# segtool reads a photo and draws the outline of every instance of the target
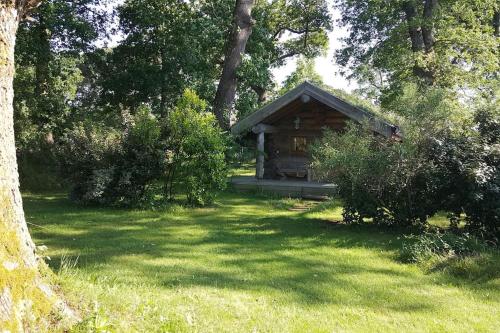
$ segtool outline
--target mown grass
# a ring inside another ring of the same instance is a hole
[[[49,264],[56,270],[63,289],[72,303],[81,310],[84,320],[74,331],[159,332],[484,332],[496,332],[500,326],[500,279],[497,265],[487,269],[488,275],[465,278],[448,270],[427,270],[415,265],[403,264],[397,259],[402,240],[401,233],[381,230],[371,226],[347,226],[333,222],[341,219],[341,208],[338,202],[320,204],[304,211],[289,209],[305,203],[228,192],[222,195],[214,207],[195,209],[173,206],[167,211],[143,211],[79,207],[66,200],[63,195],[25,195],[25,207],[28,221],[39,226],[30,225],[36,244],[48,246]],[[496,257],[489,262],[499,262]]]

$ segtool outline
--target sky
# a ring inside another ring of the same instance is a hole
[[[341,43],[340,38],[347,36],[348,32],[346,28],[340,27],[337,23],[337,19],[340,18],[341,13],[337,10],[333,8],[329,8],[333,19],[333,29],[329,34],[329,49],[326,55],[318,58],[315,61],[315,66],[316,70],[322,77],[325,83],[335,88],[342,89],[348,92],[352,92],[357,86],[356,82],[351,81],[351,82],[343,77],[338,73],[340,68],[334,62],[334,52],[341,47]],[[275,69],[273,73],[277,82],[280,83],[291,73],[295,70],[297,59],[292,59],[287,62],[285,66]]]

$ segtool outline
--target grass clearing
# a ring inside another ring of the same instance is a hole
[[[341,208],[338,202],[319,204],[303,211],[290,209],[299,201],[275,199],[227,192],[222,195],[214,207],[193,209],[176,206],[166,211],[143,211],[120,209],[81,207],[70,202],[61,195],[25,195],[25,209],[28,221],[39,225],[30,227],[37,245],[47,245],[51,268],[59,272],[58,277],[69,299],[80,307],[85,320],[75,331],[150,332],[400,332],[496,332],[500,326],[500,281],[497,256],[487,262],[492,265],[484,279],[466,278],[447,270],[427,271],[416,265],[403,264],[396,259],[402,240],[400,233],[383,231],[371,226],[348,226],[325,222],[341,220]]]

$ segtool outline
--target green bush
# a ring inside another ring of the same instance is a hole
[[[198,98],[194,92],[187,90],[179,100],[175,109],[171,111],[165,119],[159,119],[153,115],[148,107],[142,106],[132,115],[123,111],[123,127],[118,129],[97,124],[83,123],[76,124],[73,129],[67,131],[58,150],[61,172],[72,186],[71,198],[82,203],[90,203],[148,207],[162,207],[166,201],[174,198],[177,193],[186,194],[189,204],[204,205],[213,202],[217,192],[225,188],[227,175],[226,154],[228,147],[228,140],[217,124],[214,116],[206,111],[206,103]]]
[[[96,124],[92,125],[84,123],[78,123],[71,129],[66,132],[58,149],[58,159],[62,176],[66,179],[71,186],[70,198],[76,201],[88,203],[103,203],[106,197],[105,193],[109,186],[111,181],[109,176],[113,171],[113,166],[114,162],[120,154],[122,137],[119,131]]]
[[[320,178],[336,183],[339,189],[339,193],[345,203],[344,212],[344,220],[349,223],[360,222],[368,218],[378,224],[391,225],[395,224],[406,225],[421,225],[425,224],[429,216],[434,215],[440,208],[435,199],[433,191],[436,176],[434,166],[425,159],[425,155],[415,141],[396,142],[386,138],[374,135],[368,126],[354,124],[350,124],[344,133],[327,131],[321,140],[312,146],[313,166],[315,172]]]
[[[444,136],[433,144],[429,157],[432,162],[439,167],[441,183],[439,187],[439,196],[442,200],[443,208],[453,213],[454,218],[452,225],[457,225],[460,220],[460,216],[465,216],[464,222],[468,231],[497,242],[500,236],[500,113],[496,108],[482,106],[475,113],[472,127],[474,131],[460,135],[448,135]]]
[[[155,184],[162,174],[165,167],[164,143],[161,138],[162,129],[159,121],[153,116],[148,108],[143,107],[127,121],[123,130],[116,129],[97,124],[81,123],[76,124],[74,128],[66,132],[58,151],[61,172],[72,186],[70,196],[73,200],[85,203],[93,203],[123,205],[142,205],[150,198],[148,189]]]
[[[174,110],[168,115],[169,147],[169,161],[170,165],[167,176],[167,185],[170,196],[175,188],[182,188],[182,192],[186,194],[189,203],[195,205],[203,205],[212,203],[215,198],[217,192],[223,190],[226,186],[228,170],[226,160],[226,154],[229,142],[216,122],[214,115],[206,111],[207,105],[192,90],[186,90]]]
[[[403,132],[402,141],[375,135],[368,125],[351,124],[344,133],[326,132],[322,139],[312,146],[313,166],[318,177],[338,184],[339,193],[345,203],[344,218],[346,222],[361,222],[368,218],[379,224],[417,225],[423,227],[429,218],[440,210],[450,211],[450,225],[457,228],[463,215],[466,230],[480,237],[498,242],[500,230],[500,114],[494,102],[481,106],[476,110],[457,105],[440,90],[429,90],[423,95],[409,89],[407,96],[395,101],[393,105],[400,117],[399,123]]]
[[[414,263],[424,262],[436,257],[448,258],[453,257],[462,257],[480,254],[488,250],[488,245],[483,241],[468,233],[455,234],[451,232],[426,232],[421,234],[406,236],[401,251],[401,259],[406,262],[416,262]]]

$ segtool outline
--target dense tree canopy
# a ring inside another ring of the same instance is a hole
[[[209,101],[213,100],[224,62],[224,55],[231,29],[234,2],[227,0],[185,2],[181,5],[172,0],[150,1],[132,1],[126,1],[118,9],[120,28],[126,37],[119,45],[111,50],[99,50],[87,56],[86,65],[86,104],[90,107],[109,108],[122,106],[135,109],[142,103],[151,104],[155,112],[162,113],[174,104],[178,97],[187,86],[195,89],[201,97]],[[317,0],[299,1],[256,2],[252,15],[254,23],[241,64],[237,71],[238,84],[235,103],[239,112],[247,113],[266,100],[268,94],[274,87],[272,69],[283,65],[285,60],[299,56],[314,57],[325,51],[328,45],[327,33],[331,28],[331,22],[326,1]]]
[[[18,144],[23,145],[40,139],[39,136],[50,136],[46,139],[51,140],[54,133],[61,134],[63,124],[68,120],[71,104],[76,98],[77,90],[83,78],[79,66],[82,61],[82,54],[91,50],[99,36],[104,33],[106,16],[103,11],[96,8],[98,0],[80,0],[76,1],[56,0],[44,1],[31,16],[29,20],[24,21],[19,28],[16,49],[16,71],[15,88],[16,92],[15,107]]]
[[[472,89],[477,88],[491,92],[493,84],[497,84],[500,67],[499,60],[498,16],[499,6],[496,0],[457,1],[437,0],[418,1],[414,0],[383,1],[377,0],[361,1],[337,0],[337,6],[342,12],[341,23],[349,28],[349,35],[344,41],[344,47],[337,52],[336,60],[352,75],[381,89],[388,95],[393,95],[405,81],[417,79],[425,84],[456,89]],[[367,68],[371,71],[374,75],[366,72]]]

